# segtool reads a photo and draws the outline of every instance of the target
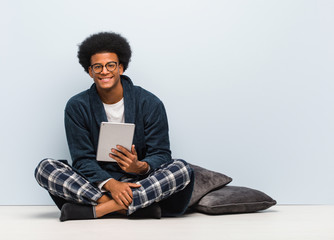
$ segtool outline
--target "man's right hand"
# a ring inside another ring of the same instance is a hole
[[[114,179],[110,179],[106,184],[104,184],[103,188],[111,193],[113,199],[120,205],[124,207],[124,209],[128,209],[128,207],[132,202],[133,196],[131,188],[136,188],[141,187],[141,185],[133,183],[123,182],[118,181]]]

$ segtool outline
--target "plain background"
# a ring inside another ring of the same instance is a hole
[[[233,178],[231,185],[245,186],[261,190],[277,200],[279,204],[334,204],[334,160],[334,93],[334,2],[321,0],[229,1],[151,1],[147,0],[135,1],[64,1],[8,1],[1,1],[0,11],[1,41],[0,47],[1,103],[1,165],[0,172],[1,192],[0,205],[27,205],[52,204],[47,193],[35,181],[33,173],[38,162],[44,158],[70,159],[63,124],[63,109],[68,99],[75,94],[89,88],[92,81],[79,64],[76,57],[78,44],[91,34],[102,31],[115,31],[125,36],[132,46],[133,57],[126,74],[137,84],[156,94],[164,102],[169,119],[171,146],[174,158],[182,158],[194,164],[227,174]]]

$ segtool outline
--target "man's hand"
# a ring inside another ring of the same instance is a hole
[[[111,153],[108,155],[112,158],[117,161],[118,165],[120,166],[122,170],[129,173],[144,174],[148,171],[148,167],[149,167],[148,163],[140,161],[138,161],[137,153],[134,145],[132,145],[131,152],[122,146],[118,145],[117,144],[117,149],[111,149]]]
[[[120,205],[124,207],[124,209],[128,209],[128,206],[132,203],[133,197],[132,191],[131,188],[136,188],[141,187],[141,185],[133,183],[123,182],[118,181],[114,179],[110,179],[106,184],[104,184],[103,188],[111,193],[113,199]]]

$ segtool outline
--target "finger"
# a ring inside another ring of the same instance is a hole
[[[122,158],[112,153],[109,153],[109,156],[115,160],[118,161],[124,161]]]
[[[136,188],[141,187],[141,185],[134,183],[128,183],[130,187],[132,187]]]
[[[127,165],[121,162],[117,162],[118,166],[124,171],[126,171],[127,167],[128,169]]]
[[[123,170],[127,168],[126,167],[122,162],[117,162],[118,166]]]
[[[109,156],[118,162],[122,163],[122,164],[127,166],[129,165],[131,161],[125,156],[123,154],[117,155],[113,154],[114,152],[113,150],[113,153],[110,153]],[[115,150],[116,152],[118,151],[116,150]]]
[[[114,198],[114,199],[118,205],[123,206],[121,207],[127,208],[127,207],[119,197],[118,197]]]
[[[130,205],[132,201],[132,192],[130,189],[130,192],[126,191],[126,193],[124,193],[125,198],[127,199],[128,205]]]
[[[131,152],[127,149],[120,145],[115,146],[117,147],[117,150],[121,151],[125,156],[130,157],[131,157]]]
[[[113,149],[115,148],[111,149],[111,153],[114,155],[119,157],[122,158],[126,157],[126,155],[122,153],[119,149]]]
[[[129,164],[127,162],[120,158],[116,156],[111,153],[110,152],[109,156],[116,161],[119,166],[122,167],[127,167]]]
[[[109,157],[117,161],[119,158],[120,160],[120,158],[112,153],[109,153]]]
[[[136,156],[137,156],[137,151],[136,153],[135,145],[132,145],[132,154]]]
[[[127,206],[131,204],[132,200],[132,196],[133,198],[131,188],[127,186],[121,193],[124,200]]]
[[[120,197],[124,205],[125,205],[127,208],[130,204],[131,199],[126,192],[125,194],[124,194]],[[130,198],[130,200],[128,199]]]
[[[131,163],[131,160],[125,155],[118,150],[114,149],[110,150],[113,152],[111,154],[116,156],[121,160],[129,164]]]
[[[132,203],[133,195],[131,188],[130,187],[126,189],[126,190],[128,194],[131,198],[131,201]]]

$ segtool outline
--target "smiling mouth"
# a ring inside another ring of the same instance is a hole
[[[104,78],[98,78],[103,82],[107,82],[113,78],[114,77],[108,77]]]

